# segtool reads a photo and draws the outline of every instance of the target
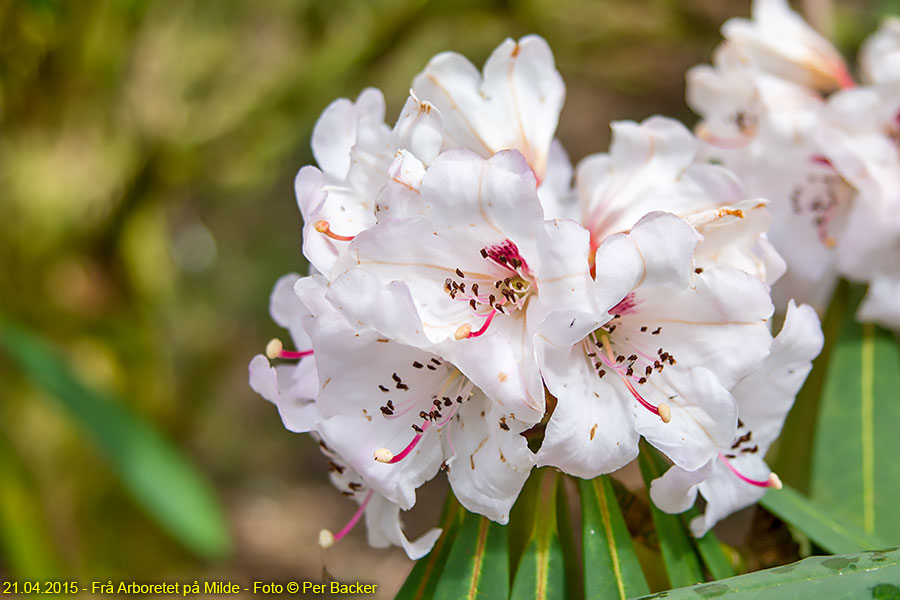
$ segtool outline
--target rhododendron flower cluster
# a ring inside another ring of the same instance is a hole
[[[838,51],[791,10],[785,0],[755,0],[752,20],[732,19],[721,29],[725,40],[715,52],[712,65],[697,66],[687,73],[687,101],[702,117],[697,134],[707,143],[703,153],[734,170],[750,193],[767,198],[774,218],[769,239],[787,262],[787,273],[774,287],[776,300],[783,304],[789,297],[824,307],[839,276],[868,284],[868,292],[857,317],[900,330],[900,171],[900,22],[890,19],[859,49],[859,84]]]
[[[651,496],[663,510],[682,511],[692,505],[698,490],[707,500],[707,511],[693,526],[698,534],[780,482],[762,460],[823,342],[813,308],[789,304],[784,328],[773,338],[771,286],[785,271],[785,263],[766,235],[772,221],[766,196],[746,187],[729,168],[706,161],[706,145],[678,122],[662,117],[613,124],[610,151],[587,157],[574,170],[555,133],[566,90],[545,40],[532,36],[500,44],[480,71],[457,53],[438,54],[414,80],[409,97],[394,127],[386,124],[382,93],[368,89],[354,101],[337,99],[322,114],[311,138],[317,166],[303,167],[296,178],[296,194],[303,221],[303,251],[311,267],[311,275],[282,277],[272,295],[272,318],[290,331],[292,349],[275,339],[250,364],[250,386],[277,407],[288,430],[315,434],[330,462],[333,484],[360,504],[358,512],[338,534],[323,529],[319,542],[326,547],[343,537],[364,515],[372,545],[401,545],[413,559],[426,554],[438,536],[436,529],[411,542],[403,535],[399,511],[413,508],[419,486],[444,472],[463,507],[503,524],[532,469],[548,465],[584,479],[615,472],[636,458],[641,437],[671,460],[672,468],[652,485]],[[835,71],[797,71],[790,60],[812,49],[804,38],[786,60],[751,26],[733,27],[754,58],[746,64],[775,69],[794,87],[846,83]],[[808,163],[831,174],[841,161],[837,156]],[[700,130],[706,140],[726,138],[709,123]],[[712,71],[711,79],[745,75]],[[848,140],[845,159],[857,156]],[[830,220],[816,231],[831,231]]]

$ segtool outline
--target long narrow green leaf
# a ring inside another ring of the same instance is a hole
[[[826,551],[834,553],[847,553],[886,547],[887,543],[847,522],[837,519],[792,488],[786,486],[780,490],[770,490],[759,502],[769,511],[806,534],[815,543]]]
[[[581,496],[585,594],[586,600],[625,599],[636,595],[649,593],[649,588],[636,555],[629,532],[609,481],[605,476],[588,481],[580,480],[579,485]]]
[[[434,598],[438,600],[503,600],[509,597],[509,557],[507,531],[504,526],[494,523],[484,517],[463,511],[462,520],[458,534],[452,545],[449,556],[436,587]]]
[[[817,556],[787,565],[710,583],[691,586],[644,597],[640,600],[664,597],[668,600],[676,600],[720,597],[730,600],[790,600],[812,598],[826,598],[830,600],[870,599],[875,600],[892,600],[900,597],[900,549],[893,549],[835,556]]]
[[[518,566],[515,576],[511,596],[512,600],[526,600],[535,599],[542,600],[561,599],[566,597],[566,587],[562,548],[557,529],[556,494],[559,477],[554,469],[542,469],[532,476],[539,478],[540,491],[537,505],[532,517],[533,526],[531,535]]]
[[[563,477],[558,488],[558,520],[559,536],[563,551],[564,573],[569,598],[584,598],[582,563],[573,516],[570,504],[577,496],[577,483],[573,477]]]
[[[668,576],[672,587],[682,587],[705,580],[699,558],[692,542],[690,534],[684,525],[680,516],[667,514],[661,511],[651,502],[651,515],[658,535],[661,552]],[[652,480],[662,475],[663,471],[656,465],[654,460],[648,455],[650,449],[644,446],[639,456],[639,462],[642,474],[648,488]]]
[[[125,487],[142,507],[174,537],[195,553],[210,558],[221,556],[228,551],[230,540],[221,509],[208,483],[157,431],[126,408],[124,404],[91,389],[80,382],[47,345],[32,334],[0,317],[0,348],[15,361],[32,381],[58,399],[101,450]]]
[[[421,600],[433,598],[436,587],[449,556],[452,544],[458,534],[463,510],[450,490],[448,495],[443,512],[441,523],[442,532],[431,552],[425,557],[416,562],[401,588],[395,596],[394,600]]]
[[[0,436],[0,543],[5,563],[16,577],[21,580],[37,580],[43,578],[53,578],[63,574],[53,548],[53,544],[45,525],[46,519],[41,512],[40,504],[36,502],[37,492],[31,484],[20,461],[5,439]]]
[[[710,530],[702,538],[693,538],[695,546],[703,562],[713,579],[721,579],[734,576],[736,574],[733,566],[716,535]],[[700,515],[700,511],[694,507],[682,514],[682,520],[685,527],[689,528],[690,520]]]
[[[900,513],[896,508],[896,499],[900,494],[900,438],[897,434],[897,425],[900,421],[900,350],[893,335],[871,324],[858,324],[852,311],[848,311],[840,336],[836,343],[824,388],[814,447],[811,495],[813,501],[841,521],[857,526],[870,535],[876,533],[890,543],[900,543]]]

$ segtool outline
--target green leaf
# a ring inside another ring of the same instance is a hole
[[[784,481],[803,493],[809,493],[813,449],[810,440],[814,438],[825,377],[828,372],[834,346],[842,325],[848,304],[849,287],[846,281],[840,281],[834,293],[822,323],[822,327],[825,339],[823,350],[813,363],[813,367],[788,414],[783,429],[784,433],[775,443],[769,454],[769,463]]]
[[[814,445],[811,499],[838,520],[857,526],[870,535],[876,532],[890,543],[900,543],[900,513],[896,508],[896,499],[900,494],[900,438],[897,434],[897,425],[900,421],[900,367],[900,351],[892,334],[874,325],[856,323],[854,311],[848,311],[833,353],[825,382]],[[857,298],[862,290],[854,290]]]
[[[636,555],[629,532],[609,481],[605,476],[591,480],[579,480],[579,486],[581,495],[585,594],[587,600],[624,599],[650,591]]]
[[[705,580],[699,558],[691,540],[691,536],[679,515],[672,515],[662,512],[651,501],[650,506],[652,518],[658,535],[661,552],[668,576],[672,587],[681,587]],[[652,480],[662,475],[663,471],[649,454],[653,451],[643,444],[639,458],[640,468],[646,484],[649,487]]]
[[[127,409],[123,403],[91,389],[82,383],[45,343],[32,334],[0,317],[0,346],[20,367],[32,381],[58,399],[99,447],[125,487],[142,507],[175,538],[198,555],[210,558],[219,557],[229,550],[230,540],[221,509],[209,485],[199,472],[167,441],[154,428]]]
[[[703,562],[713,579],[721,579],[733,576],[736,574],[732,563],[725,552],[722,544],[710,529],[702,538],[693,538],[694,544]],[[689,522],[695,517],[700,516],[700,512],[695,506],[681,515],[683,524],[689,531]]]
[[[564,573],[568,595],[573,598],[584,598],[582,564],[581,555],[578,548],[576,533],[570,502],[576,500],[577,484],[574,477],[563,477],[558,488],[558,520],[559,536],[563,551]]]
[[[683,588],[643,597],[643,600],[665,597],[666,600],[696,599],[720,597],[730,600],[791,600],[803,598],[826,598],[836,600],[863,598],[875,600],[896,600],[900,595],[900,550],[894,548],[889,550],[830,556],[820,556],[808,558],[792,564],[708,583]]]
[[[438,581],[434,596],[435,600],[472,600],[476,599],[491,600],[502,600],[509,597],[509,560],[508,541],[506,528],[484,517],[461,510],[463,514],[459,532],[452,545],[449,556]]]
[[[448,492],[441,521],[441,527],[443,531],[432,550],[426,557],[418,560],[393,600],[420,600],[432,598],[436,587],[449,556],[452,544],[458,534],[463,511],[452,492]]]
[[[837,519],[790,487],[786,486],[780,490],[769,490],[760,502],[767,510],[804,533],[821,548],[832,553],[846,553],[885,547],[889,544],[867,533],[851,524]]]
[[[42,513],[40,503],[36,501],[38,494],[19,459],[4,439],[0,437],[0,507],[0,543],[6,563],[12,573],[20,580],[34,580],[58,577],[62,572],[53,548],[53,544],[46,527],[46,517]]]
[[[532,532],[518,565],[513,585],[511,599],[516,600],[537,599],[546,600],[566,597],[566,587],[562,548],[557,527],[557,486],[559,478],[557,471],[553,469],[541,469],[531,476],[538,478],[540,489],[536,509],[532,514]]]

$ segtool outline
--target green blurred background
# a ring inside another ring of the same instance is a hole
[[[300,250],[300,220],[291,188],[296,170],[312,161],[308,140],[315,120],[330,101],[374,85],[386,91],[389,122],[396,117],[413,77],[437,51],[456,50],[480,65],[501,39],[536,32],[550,41],[569,91],[558,134],[574,160],[607,147],[609,120],[663,113],[694,122],[683,101],[683,71],[708,60],[725,18],[749,13],[749,2],[712,0],[534,0],[430,2],[423,0],[114,1],[0,0],[0,326],[0,544],[0,578],[167,579],[291,580],[327,578],[379,582],[380,597],[389,597],[411,566],[400,551],[371,551],[359,531],[325,555],[315,544],[319,527],[339,528],[356,507],[329,488],[323,461],[311,440],[284,431],[275,409],[247,387],[247,364],[272,335],[283,335],[268,317],[268,293],[280,274],[306,269]],[[889,7],[881,3],[835,2],[830,20],[825,2],[806,2],[807,14],[846,48],[854,48]],[[148,424],[172,443],[180,457],[159,449]],[[420,532],[437,513],[432,505],[412,530]],[[129,444],[150,448],[133,461]],[[195,481],[184,464],[191,465],[209,487]],[[221,505],[224,530],[216,518],[215,504]],[[65,378],[65,364],[78,379]],[[48,342],[34,347],[34,335]]]

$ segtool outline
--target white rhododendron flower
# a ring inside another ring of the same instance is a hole
[[[329,297],[351,322],[362,322],[390,338],[427,349],[453,362],[462,372],[494,400],[526,422],[536,423],[544,413],[544,394],[531,340],[541,322],[557,313],[592,312],[587,232],[572,221],[545,221],[531,169],[519,152],[503,151],[486,160],[468,150],[453,150],[442,153],[426,171],[416,192],[418,209],[406,208],[409,215],[384,221],[353,239],[346,260],[350,272],[332,282]],[[393,302],[371,302],[371,286],[379,283],[392,286]]]
[[[812,367],[811,362],[821,351],[824,340],[816,313],[809,305],[797,306],[791,301],[783,328],[774,341],[771,352],[759,369],[742,380],[732,389],[738,405],[738,426],[734,437],[719,449],[718,456],[707,464],[693,471],[673,466],[661,477],[652,482],[650,493],[655,504],[665,511],[673,513],[683,512],[693,506],[698,490],[707,502],[705,512],[691,522],[692,532],[698,537],[704,535],[715,523],[736,511],[757,502],[770,487],[781,488],[780,478],[770,471],[763,459],[772,442],[777,438],[796,395]]]
[[[824,92],[853,84],[843,58],[830,42],[817,33],[798,15],[790,9],[787,0],[753,0],[752,19],[734,18],[723,24],[722,34],[733,48],[738,58],[749,68],[773,74],[783,79]]]
[[[700,143],[682,124],[664,117],[651,117],[641,124],[625,121],[612,123],[612,140],[609,153],[588,156],[579,164],[577,172],[577,200],[581,223],[590,233],[593,251],[609,236],[628,231],[639,219],[653,211],[665,211],[683,218],[702,234],[696,257],[697,266],[728,265],[750,272],[770,284],[784,273],[784,264],[764,235],[770,222],[764,198],[748,198],[742,185],[728,169],[701,161],[698,157]]]
[[[528,426],[487,399],[483,393],[453,365],[426,351],[389,340],[373,330],[354,330],[326,298],[326,282],[317,276],[300,280],[295,288],[311,313],[304,320],[314,346],[320,385],[316,402],[322,417],[317,431],[378,493],[407,510],[415,503],[415,489],[442,469],[446,470],[455,495],[465,507],[505,524],[510,510],[533,465],[533,457],[521,432]]]
[[[545,439],[538,456],[539,464],[550,464],[585,478],[617,470],[637,456],[638,434],[662,450],[676,463],[692,471],[713,458],[718,447],[733,438],[737,407],[728,390],[741,378],[760,366],[772,342],[765,323],[773,310],[765,284],[747,273],[724,266],[695,273],[692,258],[699,236],[685,221],[665,213],[650,213],[627,234],[610,235],[597,250],[595,290],[598,306],[605,307],[606,321],[598,328],[588,320],[573,321],[570,328],[543,331],[537,343],[545,384],[559,400],[548,425]]]

